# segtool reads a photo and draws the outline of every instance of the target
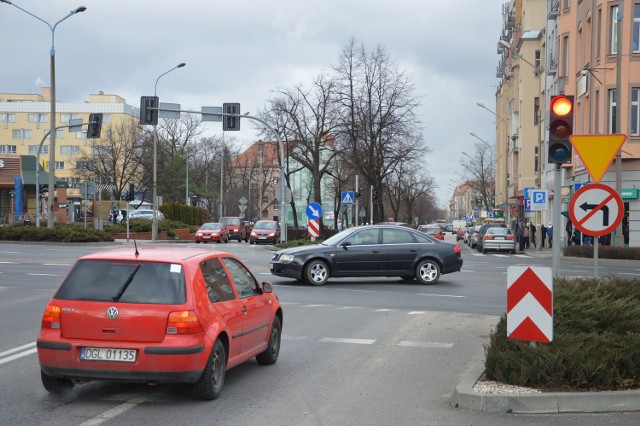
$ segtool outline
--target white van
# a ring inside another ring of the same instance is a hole
[[[465,220],[453,220],[452,223],[452,234],[456,234],[459,229],[463,227],[467,227],[467,221]]]

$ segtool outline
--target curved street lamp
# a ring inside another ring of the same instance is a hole
[[[152,200],[153,207],[152,230],[152,241],[157,241],[158,233],[158,217],[157,210],[158,212],[157,191],[157,150],[158,140],[157,123],[153,127],[153,177]],[[157,96],[157,85],[160,78],[176,69],[184,67],[187,63],[179,63],[179,64],[158,76],[155,82],[154,89],[154,97]],[[159,109],[159,102],[158,107]]]
[[[9,4],[44,23],[50,28],[51,32],[50,65],[50,122],[50,144],[49,151],[48,202],[47,228],[53,228],[55,219],[53,210],[54,202],[55,180],[55,150],[56,128],[56,96],[55,73],[55,49],[54,44],[56,27],[62,22],[75,14],[86,11],[86,7],[80,6],[70,12],[52,25],[48,22],[36,15],[14,4],[9,0],[0,0],[0,2]]]
[[[510,212],[508,198],[508,165],[509,143],[508,124],[506,120],[494,111],[490,109],[484,104],[480,102],[475,103],[477,106],[486,110],[502,121],[504,123],[507,130],[507,137],[505,143],[505,202],[505,223],[509,228]],[[496,161],[497,159],[497,152],[496,154]]]

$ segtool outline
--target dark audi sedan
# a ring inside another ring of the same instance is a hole
[[[437,240],[425,234],[410,228],[390,225],[371,225],[351,228],[343,231],[317,245],[309,245],[281,250],[275,253],[270,262],[270,270],[273,275],[293,278],[304,281],[312,285],[324,285],[330,277],[396,276],[406,280],[416,279],[422,284],[435,284],[442,274],[460,271],[463,264],[460,247],[456,244]]]

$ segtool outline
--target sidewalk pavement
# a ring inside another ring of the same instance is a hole
[[[476,392],[473,388],[475,384],[484,374],[484,355],[470,367],[456,388],[453,397],[453,403],[454,407],[489,413],[510,413],[533,414],[556,413],[583,413],[640,411],[640,390],[622,391],[576,392],[550,392],[519,394],[493,394]]]

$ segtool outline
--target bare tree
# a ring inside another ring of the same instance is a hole
[[[461,157],[460,162],[463,168],[463,177],[466,181],[467,185],[479,196],[478,206],[488,211],[492,210],[495,204],[495,162],[493,158],[493,150],[489,147],[483,144],[475,143],[475,151],[471,157],[467,153]]]
[[[384,217],[384,208],[381,201],[385,179],[397,169],[398,164],[405,160],[428,152],[424,146],[415,111],[420,104],[414,95],[411,80],[406,73],[397,69],[391,62],[384,48],[379,46],[369,53],[363,45],[351,40],[343,50],[336,67],[338,95],[336,109],[339,113],[340,125],[337,144],[349,153],[348,158],[353,169],[360,173],[368,183],[374,186],[381,195],[374,207],[376,221]]]
[[[416,207],[419,205],[419,201],[425,199],[433,199],[435,186],[434,179],[422,172],[419,166],[415,161],[409,161],[399,165],[395,173],[388,175],[386,180],[386,184],[388,191],[388,196],[394,216],[397,220],[416,225],[423,219],[418,212]]]
[[[83,149],[81,155],[76,158],[75,167],[79,174],[86,179],[97,178],[114,186],[114,198],[120,201],[122,193],[128,190],[129,183],[133,183],[138,189],[143,183],[143,173],[144,169],[141,162],[143,150],[141,142],[142,134],[142,129],[133,118],[129,118],[112,125],[102,131],[104,137],[97,139],[90,139],[91,143],[87,148]]]

